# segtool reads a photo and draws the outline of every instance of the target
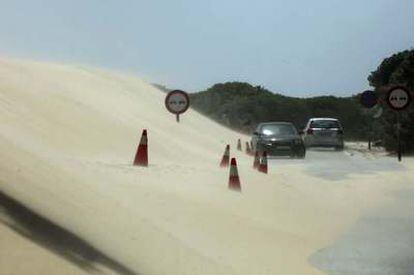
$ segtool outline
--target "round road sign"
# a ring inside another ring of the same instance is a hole
[[[375,93],[376,92],[371,91],[367,90],[369,91],[365,91],[361,94],[360,101],[363,106],[367,108],[371,108],[375,106],[377,103],[377,97]]]
[[[190,104],[190,100],[188,95],[186,92],[179,90],[175,90],[170,92],[169,92],[165,100],[165,105],[168,111],[170,111],[170,112],[178,115],[183,113],[188,109]]]
[[[411,102],[411,96],[409,91],[404,87],[400,86],[397,86],[392,88],[388,91],[386,99],[389,106],[391,108],[397,111],[399,111],[403,110],[407,108]]]

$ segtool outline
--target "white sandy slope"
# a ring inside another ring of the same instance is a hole
[[[233,150],[237,138],[247,138],[231,131],[190,110],[183,116],[180,125],[164,108],[164,93],[137,78],[84,67],[4,59],[0,61],[0,189],[88,241],[100,250],[141,274],[322,274],[308,263],[308,257],[317,250],[329,244],[342,233],[366,210],[386,199],[384,195],[388,181],[382,179],[400,180],[391,173],[361,176],[357,179],[345,179],[333,185],[330,181],[310,177],[304,174],[300,165],[285,166],[283,171],[273,167],[268,176],[256,173],[251,168],[252,160],[243,154],[232,150],[232,154],[238,158],[243,193],[227,191],[228,170],[217,168],[226,143],[231,143]],[[146,169],[130,166],[143,128],[148,129],[150,166]]]

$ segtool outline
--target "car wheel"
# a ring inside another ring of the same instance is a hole
[[[301,159],[305,159],[305,154],[301,154],[303,155],[298,155],[298,158]]]
[[[337,151],[343,151],[344,150],[344,146],[342,145],[338,146],[336,146],[335,149]]]
[[[303,147],[299,149],[298,149],[295,155],[295,157],[300,159],[304,159],[306,154],[306,149],[307,148]]]
[[[299,154],[298,153],[297,158],[301,159],[305,159],[306,153],[304,152]]]

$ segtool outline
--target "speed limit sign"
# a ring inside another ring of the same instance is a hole
[[[186,92],[179,90],[173,90],[167,94],[165,101],[165,105],[168,111],[176,115],[177,122],[179,122],[179,115],[185,112],[189,108],[190,104],[190,100],[188,95]]]

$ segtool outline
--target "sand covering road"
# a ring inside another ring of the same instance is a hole
[[[0,189],[67,229],[87,240],[97,248],[140,274],[323,274],[308,263],[308,257],[317,250],[329,244],[340,235],[365,211],[386,200],[385,194],[389,181],[398,182],[398,177],[389,172],[348,178],[336,183],[307,175],[301,165],[286,165],[283,170],[271,166],[269,175],[260,174],[250,169],[254,159],[234,150],[237,138],[248,139],[229,130],[190,109],[177,124],[174,116],[166,111],[164,105],[165,94],[138,78],[84,67],[0,59]],[[232,145],[231,154],[237,157],[242,185],[242,193],[232,192],[227,190],[228,170],[217,167],[227,142]],[[130,166],[143,128],[148,129],[150,166],[146,169]]]

